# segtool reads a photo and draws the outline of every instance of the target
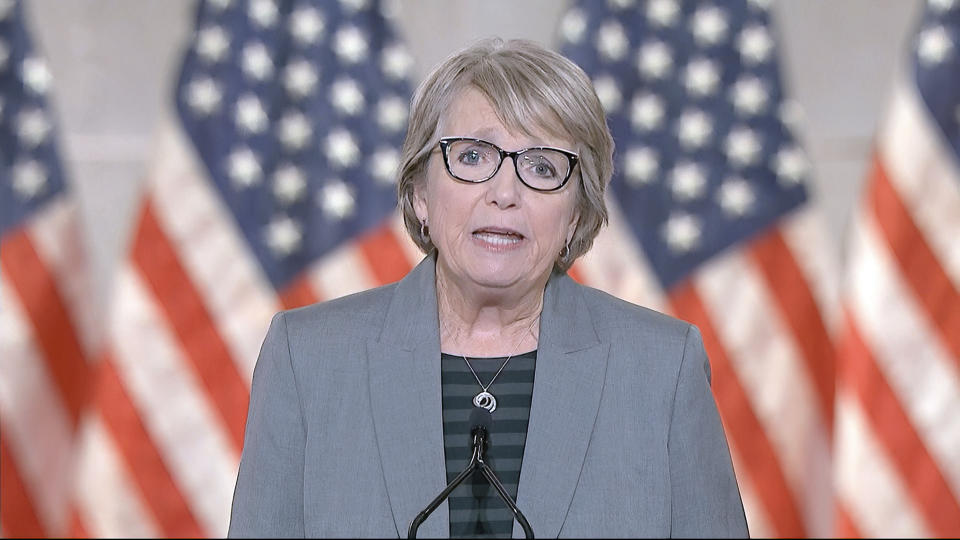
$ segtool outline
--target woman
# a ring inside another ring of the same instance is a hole
[[[709,365],[696,327],[574,283],[564,272],[588,249],[607,217],[603,194],[612,174],[613,145],[600,104],[587,76],[569,60],[528,41],[485,41],[449,57],[426,78],[413,98],[398,187],[400,205],[410,236],[428,256],[399,283],[275,316],[255,369],[245,442],[231,515],[230,536],[406,536],[412,519],[465,467],[470,453],[469,412],[476,405],[493,411],[488,459],[538,537],[747,536],[746,524],[726,442],[709,386]],[[420,526],[419,537],[522,535],[523,531],[484,479],[474,474]]]

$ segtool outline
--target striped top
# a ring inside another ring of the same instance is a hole
[[[497,405],[490,430],[486,461],[496,474],[506,491],[516,500],[531,403],[537,350],[511,358],[488,391],[496,397]],[[466,468],[471,456],[471,442],[469,421],[473,397],[482,390],[462,356],[442,354],[441,373],[444,441],[448,484]],[[493,538],[508,538],[512,535],[513,514],[478,470],[461,483],[449,496],[450,537]],[[467,358],[483,384],[488,384],[507,357],[485,358]]]

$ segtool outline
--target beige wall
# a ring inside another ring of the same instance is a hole
[[[103,299],[129,233],[134,204],[151,150],[151,139],[171,93],[176,71],[193,16],[192,0],[27,0],[28,11],[36,39],[55,76],[54,102],[61,121],[60,136],[68,172],[81,197],[88,242],[93,255],[96,284]],[[814,189],[821,200],[831,233],[842,238],[863,176],[873,133],[882,112],[909,27],[919,6],[919,0],[781,0],[773,4],[774,21],[779,26],[787,90],[804,112],[798,131],[813,159]],[[419,80],[429,67],[456,49],[477,38],[492,35],[529,38],[548,45],[555,45],[555,30],[566,3],[555,0],[408,0],[399,5],[399,25],[417,62],[414,73]]]

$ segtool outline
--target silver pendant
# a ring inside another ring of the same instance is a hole
[[[496,410],[497,404],[495,397],[487,391],[482,391],[473,398],[473,402],[474,406],[486,409],[491,413]]]

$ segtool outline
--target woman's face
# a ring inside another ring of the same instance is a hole
[[[564,187],[554,192],[537,192],[525,186],[517,176],[512,159],[506,157],[495,176],[483,183],[471,184],[454,179],[447,173],[439,147],[431,156],[427,169],[427,179],[415,190],[414,205],[419,220],[427,222],[430,237],[438,251],[438,263],[449,276],[464,284],[492,288],[530,287],[545,283],[560,252],[573,235],[578,216],[576,209],[578,175],[574,174]],[[531,129],[532,137],[510,132],[499,120],[487,98],[475,88],[467,88],[453,101],[441,123],[441,137],[470,137],[484,139],[507,151],[514,151],[534,146],[549,146],[573,150],[573,141],[552,137],[538,129]]]

